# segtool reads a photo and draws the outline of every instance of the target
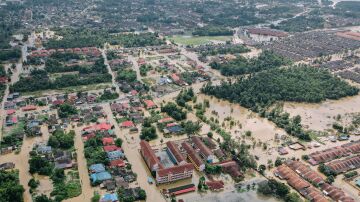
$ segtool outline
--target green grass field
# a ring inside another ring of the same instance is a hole
[[[177,44],[186,45],[202,45],[210,43],[212,41],[220,41],[224,42],[229,41],[231,40],[232,36],[188,36],[181,35],[177,35],[167,38]]]

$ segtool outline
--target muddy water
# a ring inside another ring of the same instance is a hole
[[[34,175],[34,176],[40,183],[36,191],[39,195],[43,194],[48,196],[49,198],[50,196],[50,194],[53,190],[53,185],[52,180],[47,176],[36,175],[38,174]]]
[[[43,136],[30,138],[25,137],[21,148],[21,152],[18,154],[13,153],[0,156],[0,163],[11,162],[15,163],[15,168],[19,170],[19,172],[20,184],[23,186],[25,190],[24,195],[24,201],[27,202],[31,202],[32,200],[29,191],[28,183],[32,176],[28,171],[29,171],[29,166],[28,162],[29,158],[29,153],[32,149],[34,144],[47,141],[49,136],[46,126],[42,126],[41,130],[43,134]],[[39,185],[39,190],[43,190],[42,185],[47,184],[49,184],[45,181]]]
[[[358,96],[349,97],[338,100],[328,100],[322,103],[318,104],[291,103],[285,103],[284,108],[285,111],[290,112],[291,116],[300,115],[302,118],[302,122],[304,126],[308,126],[310,129],[317,130],[323,130],[332,128],[332,123],[336,122],[332,119],[339,114],[344,115],[348,113],[353,113],[360,112],[360,95],[356,95]]]

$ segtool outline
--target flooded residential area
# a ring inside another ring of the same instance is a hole
[[[159,202],[352,202],[360,202],[360,1],[335,0],[331,1],[319,0],[274,1],[222,0],[207,1],[111,0],[96,1],[84,0],[70,0],[58,1],[0,0],[0,154],[0,202],[132,202],[136,201]]]

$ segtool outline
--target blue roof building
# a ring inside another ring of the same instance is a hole
[[[119,159],[124,157],[124,155],[121,151],[117,150],[115,151],[113,151],[107,152],[107,155],[110,161]]]
[[[167,127],[167,130],[171,133],[179,133],[183,131],[183,128],[182,127],[178,125],[174,125],[174,126]]]
[[[91,172],[96,173],[104,172],[105,170],[105,166],[102,164],[94,164],[90,166],[89,169]]]
[[[118,197],[116,193],[110,194],[111,193],[107,193],[101,197],[100,202],[114,202],[118,201]]]
[[[112,177],[110,173],[106,171],[102,172],[96,173],[91,174],[90,179],[91,177],[92,183],[99,182],[103,182],[103,181],[111,179]]]

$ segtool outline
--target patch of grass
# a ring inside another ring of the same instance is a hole
[[[176,44],[189,45],[202,45],[207,44],[212,42],[210,41],[220,41],[225,42],[231,40],[232,36],[188,36],[180,35],[176,35],[168,38],[170,39],[170,40],[175,42]]]
[[[72,93],[82,91],[88,91],[104,89],[109,88],[111,87],[111,83],[102,83],[100,84],[93,84],[89,85],[68,87],[60,89],[52,90],[43,90],[39,91],[27,92],[22,93],[22,95],[27,96],[37,97],[41,97],[47,94],[52,93]]]

